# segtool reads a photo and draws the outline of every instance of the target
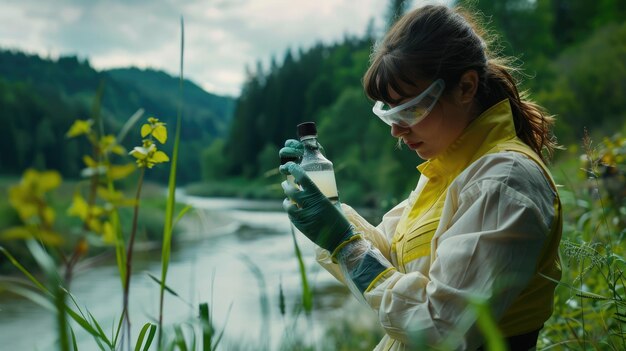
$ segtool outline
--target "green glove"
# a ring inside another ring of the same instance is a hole
[[[288,214],[291,221],[302,233],[319,246],[328,250],[332,253],[343,242],[354,236],[353,229],[340,208],[325,197],[300,166],[291,161],[279,167],[282,174],[292,174],[296,182],[300,185],[300,189],[285,181],[281,183],[284,191],[288,198],[284,199],[283,206]]]
[[[279,152],[279,158],[286,158],[288,157],[300,159],[303,155],[304,148],[303,144],[299,141],[294,139],[289,139],[285,141],[285,147],[281,148]]]

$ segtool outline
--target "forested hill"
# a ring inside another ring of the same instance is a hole
[[[172,126],[172,133],[177,111],[179,92],[179,79],[163,72],[150,69],[127,68],[99,71],[90,66],[89,62],[73,56],[50,59],[14,51],[0,50],[0,108],[3,125],[8,132],[0,141],[0,174],[17,174],[29,167],[57,169],[65,176],[76,177],[82,165],[81,145],[75,141],[65,139],[65,133],[75,119],[86,119],[93,115],[92,106],[99,87],[104,88],[100,111],[107,133],[116,134],[128,118],[140,108],[145,110],[144,117],[155,116]],[[179,166],[183,171],[179,179],[183,182],[198,180],[200,176],[198,155],[204,146],[215,138],[224,136],[231,122],[234,99],[208,93],[187,79],[183,88],[185,99],[182,138],[186,155],[181,157]],[[164,180],[168,174],[165,166],[152,172],[155,179]],[[130,134],[123,143],[129,147],[140,142],[139,137]]]

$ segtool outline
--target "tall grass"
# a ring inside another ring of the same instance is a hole
[[[178,107],[176,131],[169,178],[165,223],[163,235],[161,261],[162,263],[160,289],[159,308],[159,321],[158,319],[159,329],[158,344],[161,345],[162,339],[162,331],[164,299],[165,287],[171,251],[171,247],[173,224],[173,215],[175,204],[176,175],[179,145],[180,141],[180,133],[183,103],[183,84],[184,80],[183,76],[184,58],[184,21],[181,16],[180,22],[181,32],[179,89],[179,103]]]
[[[626,216],[626,182],[624,178],[626,149],[626,140],[619,135],[605,140],[596,147],[586,132],[582,144],[584,153],[581,158],[584,162],[579,172],[582,178],[576,179],[571,176],[576,173],[565,169],[561,174],[565,186],[561,190],[565,217],[561,250],[563,261],[563,276],[557,288],[554,313],[540,335],[538,349],[607,350],[626,350],[626,280],[624,273],[626,266],[624,241],[626,234],[625,220]]]

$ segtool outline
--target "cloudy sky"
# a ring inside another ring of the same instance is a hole
[[[389,0],[128,0],[0,0],[0,47],[21,50],[46,56],[73,55],[88,59],[95,68],[130,66],[149,67],[164,70],[173,75],[178,75],[179,58],[180,16],[185,19],[185,76],[209,91],[233,96],[239,93],[247,64],[252,68],[259,59],[267,64],[273,55],[280,60],[288,48],[307,48],[319,40],[328,43],[340,40],[346,34],[362,36],[371,18],[377,27],[381,28]]]

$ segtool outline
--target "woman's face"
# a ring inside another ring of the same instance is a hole
[[[444,93],[439,99],[428,115],[421,121],[409,127],[403,127],[392,123],[391,131],[391,135],[402,140],[410,149],[415,151],[420,158],[427,160],[437,157],[445,151],[462,133],[467,126],[475,116],[470,113],[471,109],[469,105],[461,103],[459,98],[461,93],[459,88],[455,88],[449,93]],[[411,97],[404,99],[398,103],[398,105],[403,103],[418,95],[428,87],[432,82],[427,81],[418,83],[418,87],[412,87],[406,90],[412,93]],[[390,88],[391,97],[396,99],[401,96]]]

